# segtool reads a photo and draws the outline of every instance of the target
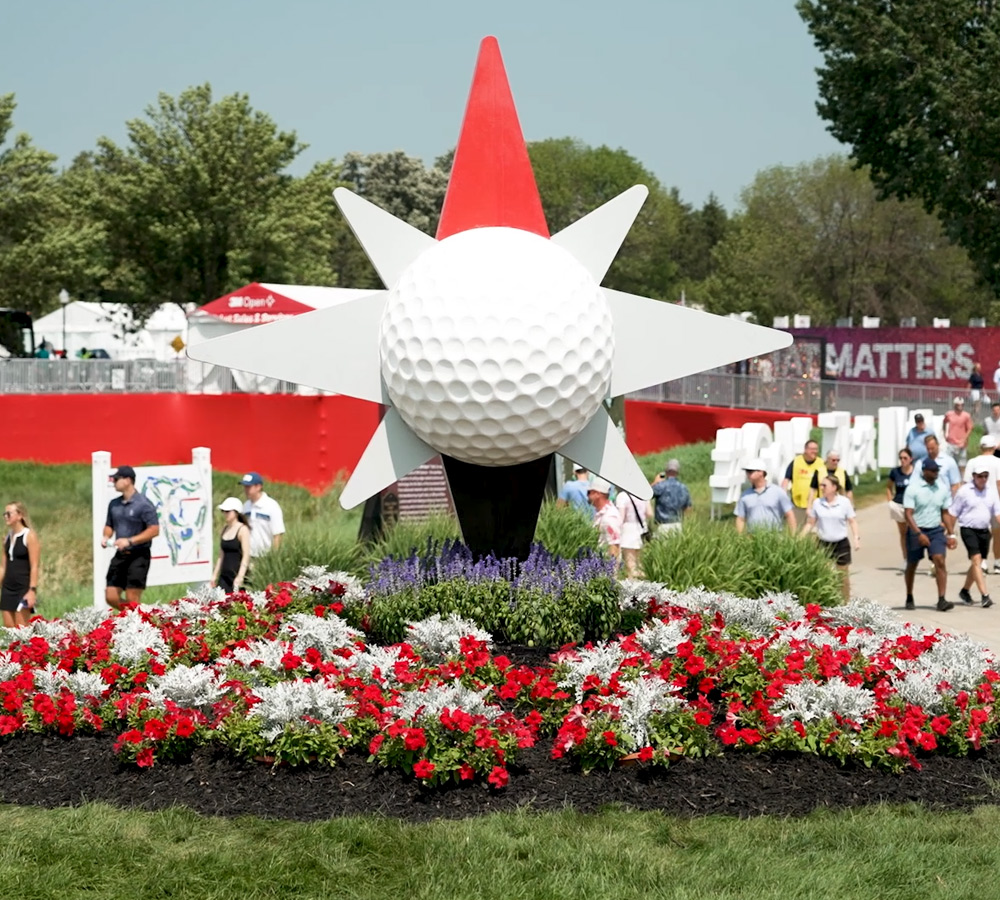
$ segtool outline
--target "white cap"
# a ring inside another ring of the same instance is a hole
[[[239,512],[243,510],[244,502],[234,497],[227,497],[217,508],[221,511],[234,511]]]
[[[579,464],[574,464],[573,469],[574,472],[588,471],[585,467]]]
[[[971,468],[972,475],[984,473],[987,474],[992,474],[991,467],[984,459],[979,461],[973,461]]]
[[[758,457],[745,459],[741,467],[745,471],[751,471],[760,470],[767,473],[767,464],[764,459]]]
[[[953,401],[953,405],[964,405],[965,401],[963,397],[959,396],[956,396]]]
[[[596,475],[590,482],[589,489],[606,495],[610,494],[611,486],[610,482]]]
[[[984,434],[980,441],[980,446],[987,448],[996,448],[998,445],[998,440],[996,435],[990,434]]]

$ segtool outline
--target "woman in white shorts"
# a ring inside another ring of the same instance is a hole
[[[643,544],[643,536],[647,531],[647,502],[638,499],[624,490],[619,490],[615,502],[622,519],[622,528],[620,545],[625,573],[628,578],[641,578],[640,555]]]
[[[903,505],[903,497],[911,477],[914,473],[914,468],[912,455],[906,447],[899,451],[899,465],[890,471],[886,490],[890,516],[891,520],[897,524],[900,536],[901,549],[903,560],[903,568],[905,569],[907,557],[906,540],[907,527]]]

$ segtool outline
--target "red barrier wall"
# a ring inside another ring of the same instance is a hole
[[[338,475],[351,473],[379,421],[378,405],[341,396],[308,397],[281,395],[197,395],[175,394],[123,395],[89,394],[85,395],[7,395],[0,399],[0,459],[53,463],[89,463],[93,450],[109,450],[115,464],[178,463],[189,461],[191,447],[209,446],[214,468],[238,472],[256,469],[267,479],[298,484],[317,494],[331,487]],[[713,441],[718,427],[738,427],[748,420],[772,424],[790,415],[771,411],[730,409],[628,400],[625,404],[626,430],[632,453],[645,454],[696,441]]]
[[[108,450],[115,464],[189,463],[191,447],[211,447],[213,468],[238,472],[256,469],[266,478],[299,484],[318,494],[328,488],[340,474],[352,471],[379,421],[378,405],[342,396],[224,395],[149,394],[112,396],[90,393],[86,395],[8,395],[0,399],[3,435],[0,439],[0,458],[55,463],[89,463],[94,450]]]
[[[679,445],[702,441],[714,442],[717,428],[740,427],[747,422],[761,422],[773,427],[774,422],[788,419],[802,414],[771,411],[723,408],[632,400],[625,400],[625,426],[629,448],[636,455],[658,452]]]

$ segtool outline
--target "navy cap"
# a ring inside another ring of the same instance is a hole
[[[262,476],[256,472],[248,472],[240,479],[240,483],[245,486],[256,485],[262,485],[263,481]]]
[[[134,483],[136,476],[134,468],[127,466],[119,466],[113,474],[113,479],[116,480],[120,478],[130,478]]]
[[[929,457],[926,457],[922,465],[923,470],[938,471],[940,467],[937,461]]]

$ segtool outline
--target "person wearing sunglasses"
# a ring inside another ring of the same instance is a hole
[[[24,503],[12,502],[5,507],[3,518],[8,530],[3,543],[3,555],[0,561],[0,607],[4,626],[9,628],[27,624],[33,614],[37,601],[37,590],[40,560],[40,544],[37,534],[30,527]]]
[[[974,583],[981,596],[981,607],[986,608],[992,606],[981,567],[982,560],[988,553],[991,540],[991,529],[1000,519],[1000,500],[995,489],[991,489],[990,480],[992,473],[991,467],[984,463],[972,464],[972,482],[962,484],[955,495],[951,511],[957,522],[961,539],[968,553],[970,564],[963,587],[959,592],[959,598],[967,605],[973,605],[974,601],[969,589]]]

